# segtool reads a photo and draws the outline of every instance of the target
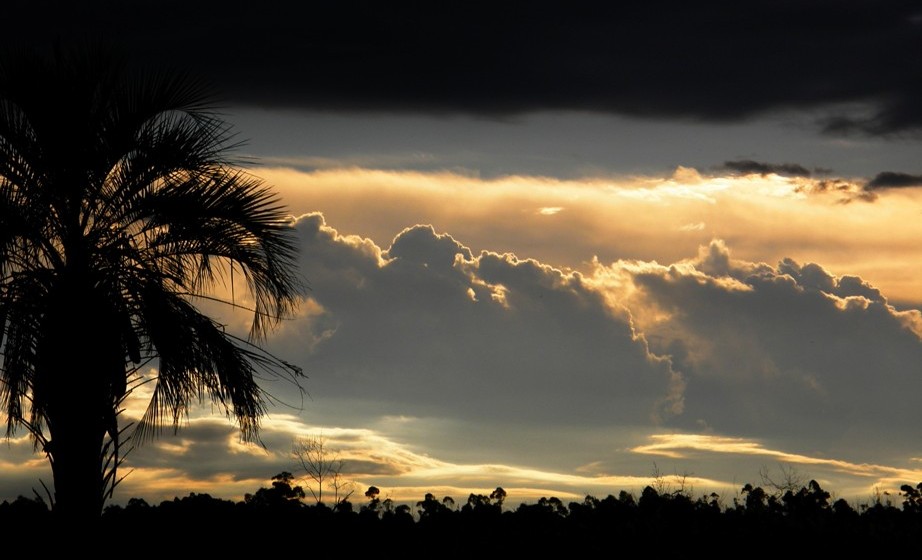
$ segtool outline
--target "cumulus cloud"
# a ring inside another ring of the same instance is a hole
[[[600,264],[586,275],[506,253],[475,252],[458,240],[427,225],[409,227],[398,234],[386,251],[365,240],[339,234],[316,213],[300,219],[298,230],[306,250],[302,266],[319,280],[312,295],[337,326],[334,336],[311,348],[312,389],[319,400],[332,399],[369,418],[392,413],[423,419],[445,438],[440,451],[470,444],[480,453],[537,456],[535,441],[572,447],[581,464],[614,464],[599,434],[621,432],[618,441],[630,441],[623,428],[699,431],[772,441],[779,452],[757,454],[764,458],[829,457],[858,465],[870,455],[899,464],[908,460],[903,442],[919,437],[917,408],[897,403],[897,395],[916,393],[922,384],[922,349],[919,311],[898,311],[877,288],[857,275],[836,275],[821,265],[783,258],[775,265],[734,258],[724,241],[703,245],[696,256],[667,265],[639,260]],[[283,351],[297,352],[300,331],[288,328],[276,342]],[[804,459],[805,463],[833,473],[838,466]],[[880,480],[901,469],[873,471]]]
[[[609,422],[648,423],[652,417],[665,418],[680,409],[681,395],[673,391],[679,380],[668,361],[651,355],[625,316],[610,312],[601,295],[586,284],[581,274],[558,269],[534,260],[485,251],[477,255],[449,235],[437,233],[431,226],[414,226],[399,233],[385,252],[369,245],[369,241],[343,236],[325,224],[321,214],[301,217],[296,228],[305,251],[301,266],[313,289],[311,296],[325,311],[325,317],[311,317],[299,323],[322,321],[336,332],[310,355],[311,391],[319,397],[359,400],[372,409],[392,408],[405,414],[441,416],[520,423],[545,422],[554,417],[567,423],[596,425]],[[290,326],[273,342],[284,355],[296,354],[316,327]]]
[[[632,289],[623,303],[631,309],[639,330],[645,334],[655,352],[671,356],[675,368],[683,373],[687,386],[685,392],[685,414],[674,419],[674,424],[692,428],[702,423],[721,433],[744,433],[752,436],[781,438],[798,449],[821,449],[847,457],[859,457],[867,447],[888,447],[880,442],[892,441],[887,453],[900,455],[906,442],[918,438],[920,417],[917,407],[902,404],[898,395],[913,394],[922,386],[922,333],[916,328],[919,311],[897,311],[878,290],[856,276],[836,276],[815,263],[800,264],[785,258],[776,266],[733,259],[724,243],[715,241],[701,251],[698,257],[670,266],[641,263],[617,263],[600,271],[599,278],[615,274]]]

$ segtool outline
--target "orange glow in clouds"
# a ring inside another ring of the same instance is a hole
[[[672,177],[589,178],[581,180],[561,180],[542,177],[510,176],[487,180],[455,174],[369,170],[357,168],[325,170],[308,173],[282,168],[261,168],[254,171],[277,188],[295,215],[322,209],[327,223],[339,231],[361,235],[385,248],[397,233],[412,224],[430,224],[460,240],[477,252],[491,249],[589,273],[594,256],[603,264],[622,259],[664,262],[681,261],[715,238],[724,240],[738,259],[774,264],[787,256],[798,262],[818,262],[835,274],[852,274],[872,283],[894,301],[922,304],[922,269],[918,257],[918,240],[922,238],[922,224],[916,209],[922,198],[912,190],[892,191],[870,196],[855,183],[831,190],[820,180],[773,175],[707,176],[681,166]]]

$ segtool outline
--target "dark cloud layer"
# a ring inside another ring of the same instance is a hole
[[[267,445],[266,449],[251,447],[252,453],[237,453],[232,462],[228,461],[230,442],[240,440],[236,426],[218,419],[185,426],[181,431],[174,435],[164,434],[161,438],[132,450],[131,467],[173,469],[182,476],[191,479],[205,479],[225,474],[236,480],[259,479],[271,476],[271,469],[291,468],[292,460],[287,457],[286,449],[290,449],[291,441],[290,435],[283,441],[262,442]],[[269,449],[281,452],[286,460],[281,462],[270,454]],[[279,434],[268,434],[275,437]]]
[[[141,57],[184,64],[211,77],[233,103],[315,109],[462,112],[499,116],[544,109],[590,110],[640,116],[690,118],[720,121],[737,120],[773,109],[830,107],[842,103],[866,105],[862,114],[826,112],[825,125],[828,131],[886,133],[922,126],[922,110],[917,102],[922,92],[922,51],[922,14],[916,2],[859,0],[799,2],[756,1],[607,3],[602,5],[577,3],[475,4],[464,2],[391,3],[373,2],[284,3],[273,1],[151,1],[119,2],[107,0],[92,3],[18,2],[4,7],[5,41],[17,45],[46,45],[55,37],[66,40],[99,37],[125,45]]]
[[[737,173],[746,174],[762,174],[760,175],[775,174],[791,176],[810,177],[811,171],[799,164],[787,163],[777,164],[760,162],[751,160],[737,160],[735,161],[726,161],[720,168],[722,169]]]
[[[915,175],[897,172],[881,172],[874,177],[866,186],[868,190],[888,188],[915,187],[922,186],[922,175]]]

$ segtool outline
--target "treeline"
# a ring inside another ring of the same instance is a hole
[[[142,533],[150,551],[169,551],[182,542],[184,551],[223,552],[298,552],[326,558],[352,557],[362,550],[375,557],[410,557],[423,546],[436,546],[427,552],[449,558],[512,552],[609,555],[641,549],[645,553],[697,558],[702,552],[720,556],[743,547],[754,553],[773,547],[793,553],[853,552],[878,543],[888,551],[917,546],[922,530],[922,484],[903,486],[895,502],[881,499],[856,509],[843,499],[834,500],[815,480],[798,490],[771,493],[748,484],[726,505],[716,493],[695,498],[684,491],[659,491],[648,485],[638,496],[624,491],[601,499],[591,496],[567,503],[553,497],[509,507],[502,487],[487,495],[471,494],[464,503],[428,494],[413,506],[380,499],[376,487],[369,487],[364,504],[343,500],[333,506],[304,504],[305,494],[288,473],[281,473],[267,486],[237,502],[194,493],[152,505],[139,498],[106,507],[94,536],[104,534],[125,546],[137,546],[136,537]],[[0,530],[15,536],[25,531],[54,525],[54,516],[41,498],[21,498],[0,504]]]

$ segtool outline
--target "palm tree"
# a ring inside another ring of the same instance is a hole
[[[24,427],[50,461],[54,482],[53,508],[63,516],[98,515],[116,483],[121,449],[132,436],[118,420],[125,398],[138,383],[151,382],[153,394],[145,414],[133,427],[134,442],[154,436],[166,425],[178,428],[192,402],[212,401],[239,424],[243,439],[255,441],[270,397],[258,384],[265,374],[288,375],[297,383],[302,372],[258,347],[268,328],[292,311],[301,288],[294,272],[296,254],[289,219],[277,198],[258,180],[235,168],[227,153],[233,147],[228,126],[217,116],[206,88],[188,76],[164,72],[132,73],[119,58],[101,51],[57,52],[52,56],[21,52],[0,62],[0,408],[6,415],[8,437]],[[249,337],[237,338],[201,309],[234,274],[246,281],[252,319]]]

